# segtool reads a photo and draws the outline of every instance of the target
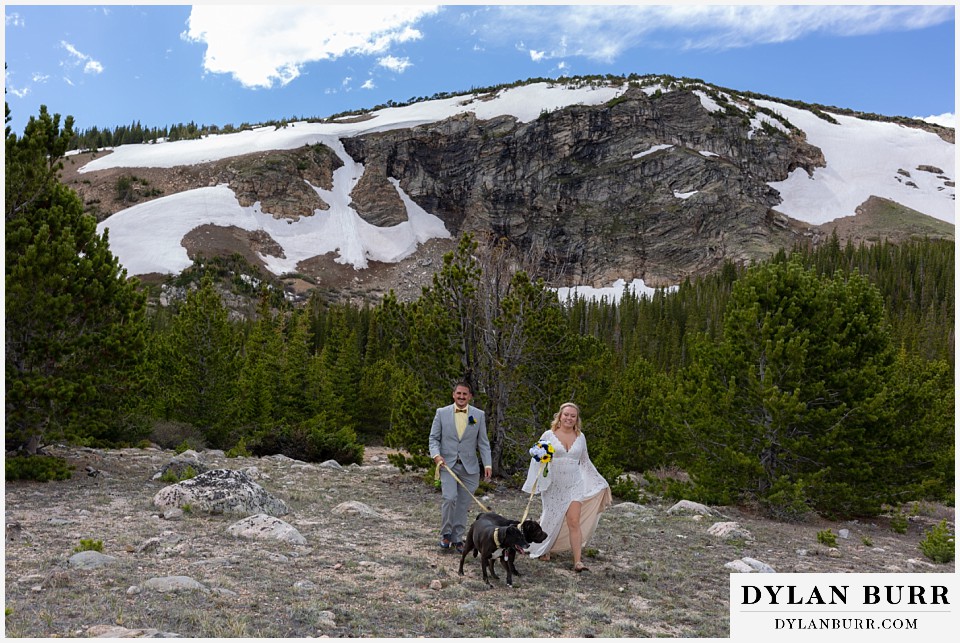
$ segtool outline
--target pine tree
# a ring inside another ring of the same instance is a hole
[[[257,318],[249,335],[244,343],[244,350],[239,369],[237,384],[237,393],[232,402],[236,420],[240,426],[269,427],[275,422],[275,414],[281,384],[283,340],[283,317],[274,318],[267,295],[262,295],[257,308]]]
[[[751,270],[735,285],[725,322],[723,339],[719,344],[702,346],[690,371],[689,404],[679,420],[688,428],[691,441],[690,468],[702,491],[719,495],[721,500],[755,498],[788,515],[809,506],[821,511],[845,514],[875,512],[894,489],[885,481],[878,452],[890,436],[890,426],[882,420],[885,382],[889,375],[892,356],[879,291],[857,274],[822,279],[796,261],[763,265]]]
[[[227,311],[209,276],[204,276],[199,289],[189,292],[185,301],[161,337],[153,378],[153,388],[157,414],[166,419],[189,423],[201,429],[209,445],[218,448],[230,448],[229,424],[231,401],[235,394],[238,375],[240,342],[236,331],[229,321]]]
[[[120,428],[121,416],[138,387],[135,374],[145,340],[144,299],[110,251],[107,233],[97,235],[95,219],[83,213],[83,205],[77,194],[58,181],[62,155],[73,135],[71,116],[60,129],[59,118],[41,107],[39,117],[31,117],[21,138],[6,129],[5,166],[5,228],[6,252],[5,311],[6,351],[6,440],[8,449],[23,447],[32,454],[45,442],[62,438],[92,441],[125,439]]]

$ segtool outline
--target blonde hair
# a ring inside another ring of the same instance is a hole
[[[577,419],[575,427],[575,432],[579,435],[582,431],[582,427],[581,412],[578,406],[572,402],[567,402],[562,404],[558,411],[554,415],[550,428],[551,431],[555,431],[558,427],[560,423],[560,416],[564,408],[571,407],[577,410]]]

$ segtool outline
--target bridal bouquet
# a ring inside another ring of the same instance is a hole
[[[545,478],[548,474],[548,468],[547,466],[552,459],[555,452],[555,449],[549,441],[541,440],[529,450],[530,455],[538,462],[540,462],[543,470],[543,475]]]

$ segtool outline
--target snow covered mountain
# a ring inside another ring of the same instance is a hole
[[[697,82],[647,76],[639,81],[536,83],[395,107],[319,122],[300,122],[184,141],[121,146],[80,166],[71,185],[89,202],[98,194],[102,230],[109,229],[110,246],[130,275],[178,273],[192,264],[187,239],[201,228],[240,231],[259,241],[249,246],[266,269],[274,274],[309,273],[310,260],[323,256],[357,271],[413,257],[427,240],[455,237],[466,230],[507,240],[520,249],[546,245],[548,259],[572,284],[605,285],[617,279],[666,285],[718,266],[726,259],[752,260],[805,238],[815,240],[832,220],[863,215],[863,205],[878,197],[917,217],[955,224],[955,147],[951,130],[920,129],[920,123],[894,122],[733,93]],[[162,194],[128,207],[108,198],[113,183],[122,175],[149,176]],[[301,155],[265,180],[258,174],[278,165],[285,154]]]

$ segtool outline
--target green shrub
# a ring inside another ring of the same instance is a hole
[[[168,469],[163,474],[160,479],[163,483],[174,484],[184,481],[183,480],[191,479],[197,476],[197,471],[191,466],[189,466],[178,474],[173,468]]]
[[[102,540],[84,539],[80,539],[80,545],[74,548],[74,552],[91,551],[103,552],[103,544]]]
[[[899,509],[891,518],[890,524],[893,531],[899,534],[904,534],[907,532],[908,524],[908,519]]]
[[[945,520],[941,520],[939,524],[932,528],[920,542],[919,547],[922,553],[935,562],[940,563],[948,563],[954,560],[955,554],[955,534],[951,533],[948,528]]]
[[[402,472],[406,472],[408,469],[413,470],[430,469],[431,475],[435,466],[433,461],[427,454],[414,454],[409,457],[400,452],[388,454],[387,457],[388,461],[395,466]]]
[[[251,442],[251,448],[255,455],[261,456],[280,454],[296,459],[309,462],[321,462],[332,459],[343,465],[353,463],[361,464],[363,460],[364,446],[357,441],[356,432],[350,427],[330,429],[324,416],[318,416],[312,419],[293,426],[283,426],[259,432]]]
[[[225,454],[227,458],[248,457],[253,456],[247,445],[245,438],[241,437],[237,443],[229,450]]]
[[[21,480],[29,480],[43,482],[69,479],[72,474],[72,467],[62,459],[49,456],[35,455],[24,455],[20,456],[5,458],[5,477],[6,481]]]
[[[178,448],[184,444],[188,444],[187,448],[198,450],[206,447],[202,432],[196,427],[189,423],[173,421],[159,421],[154,424],[150,433],[150,440],[165,449],[173,449]]]
[[[653,493],[667,499],[674,500],[690,499],[697,496],[694,485],[691,481],[669,477],[658,477],[645,472],[644,476],[648,483],[648,490]]]
[[[776,520],[788,522],[798,522],[811,511],[806,494],[806,486],[803,481],[792,482],[785,476],[777,480],[768,495],[760,499],[761,505],[770,516]]]
[[[635,502],[640,502],[640,488],[637,482],[626,476],[618,476],[610,485],[612,494],[616,497],[626,501]]]
[[[837,543],[837,536],[833,533],[831,529],[820,531],[817,534],[817,541],[829,547],[836,547]]]

